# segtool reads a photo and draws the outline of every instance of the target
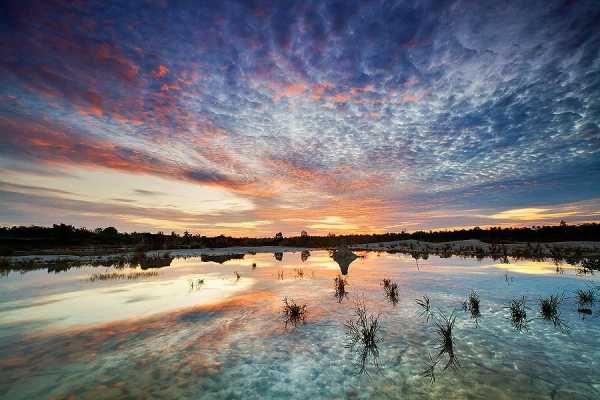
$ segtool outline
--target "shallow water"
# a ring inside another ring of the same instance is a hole
[[[284,253],[281,262],[271,253],[250,254],[224,263],[202,262],[200,257],[175,258],[169,267],[155,269],[159,275],[132,280],[89,281],[92,273],[132,271],[107,267],[82,267],[54,274],[41,270],[24,273],[12,272],[0,279],[0,397],[10,399],[59,398],[262,398],[373,398],[600,399],[600,307],[594,304],[592,316],[579,314],[574,293],[576,289],[600,286],[597,276],[579,276],[565,265],[558,274],[553,263],[511,260],[509,265],[490,260],[430,257],[418,262],[406,255],[368,252],[351,264],[347,277],[349,295],[340,302],[334,296],[333,280],[341,270],[325,251],[313,251],[304,262],[300,252]],[[436,354],[436,335],[432,322],[421,316],[415,299],[428,294],[435,312],[455,313],[454,344],[460,368],[437,371],[435,384],[420,375],[427,366],[428,353]],[[354,303],[360,298],[369,312],[380,317],[379,370],[369,358],[366,374],[359,374],[359,354],[346,348],[345,321],[354,317]],[[564,294],[560,315],[569,331],[538,318],[537,298],[554,293]],[[512,328],[506,308],[512,299],[523,295],[528,299],[529,332],[519,333]],[[282,300],[286,295],[307,306],[308,314],[304,324],[286,326],[281,313]],[[469,290],[476,289],[481,299],[481,316],[476,323],[461,307]],[[385,277],[398,282],[400,298],[396,306],[386,300],[381,283]]]

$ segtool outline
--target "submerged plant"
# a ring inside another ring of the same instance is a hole
[[[556,294],[553,294],[548,297],[540,298],[538,302],[539,302],[540,312],[542,319],[552,322],[555,327],[560,329],[567,330],[568,328],[566,324],[562,320],[560,317],[560,304],[562,303],[563,297]]]
[[[480,301],[478,293],[474,290],[471,290],[467,296],[467,299],[463,303],[463,309],[470,312],[471,318],[473,318],[477,324],[479,319],[481,315],[480,310]]]
[[[334,286],[335,292],[334,296],[339,300],[337,301],[341,303],[342,301],[348,294],[346,287],[348,284],[347,280],[342,277],[343,276],[338,275],[334,280]]]
[[[284,278],[284,270],[280,270],[282,271],[277,271],[278,276],[278,280],[283,280]]]
[[[384,294],[386,298],[391,304],[395,306],[398,302],[399,301],[399,297],[398,284],[395,282],[393,282],[389,279],[383,279],[383,282]]]
[[[371,314],[367,314],[367,310],[363,301],[356,301],[355,308],[356,319],[347,320],[345,324],[347,341],[345,347],[357,352],[358,356],[358,360],[359,374],[368,374],[367,364],[370,358],[374,366],[378,369],[380,368],[378,361],[379,354],[378,343],[384,340],[378,334],[379,326],[379,315],[375,316]]]
[[[429,321],[433,316],[431,310],[430,298],[428,296],[424,295],[421,299],[417,299],[415,300],[416,302],[422,309],[419,315],[426,318],[426,322],[430,322]]]
[[[511,323],[514,329],[520,332],[527,331],[528,329],[529,320],[527,318],[527,312],[526,299],[524,296],[521,298],[513,299],[509,307],[510,313],[510,317]]]
[[[302,305],[297,304],[293,299],[288,299],[286,296],[283,300],[283,315],[285,323],[286,329],[289,323],[293,325],[293,326],[297,326],[299,322],[304,322],[307,312],[306,308],[307,308],[306,304]]]
[[[240,274],[236,271],[234,271],[234,276],[235,274],[236,281],[240,279],[241,278]]]

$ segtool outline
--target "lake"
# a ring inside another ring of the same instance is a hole
[[[7,399],[197,398],[206,399],[268,398],[297,399],[345,398],[474,399],[599,399],[600,395],[600,309],[596,303],[579,312],[575,292],[580,289],[598,290],[600,283],[596,275],[582,275],[568,265],[510,259],[508,264],[490,259],[441,258],[436,256],[417,261],[408,255],[379,252],[357,252],[361,257],[350,264],[346,277],[348,296],[336,298],[333,283],[341,268],[324,249],[323,251],[245,254],[232,259],[201,257],[199,251],[179,252],[169,265],[159,268],[79,267],[60,272],[41,270],[8,273],[0,278],[0,398]],[[348,349],[347,321],[356,319],[356,302],[362,303],[369,314],[378,317],[378,357],[368,356],[363,365],[361,348]],[[437,364],[434,382],[422,374],[439,352],[436,325],[443,315],[456,317],[453,329],[453,347],[458,365],[444,370],[445,360]],[[540,318],[538,298],[559,294],[560,324]],[[525,295],[529,328],[519,331],[512,326],[508,305]],[[287,324],[281,310],[285,296],[306,307],[305,321]],[[473,289],[478,294],[480,316],[476,319],[462,304]],[[384,295],[383,278],[398,283],[398,300],[395,305]],[[425,296],[430,297],[431,315],[414,301]]]

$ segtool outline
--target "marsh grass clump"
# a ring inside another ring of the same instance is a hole
[[[437,316],[434,323],[434,331],[436,335],[437,343],[436,345],[437,353],[434,358],[429,352],[429,360],[427,364],[427,368],[420,374],[429,379],[431,383],[435,382],[435,371],[438,364],[447,358],[443,370],[444,371],[450,368],[458,368],[460,365],[455,352],[454,337],[453,331],[456,318],[453,313],[448,316],[441,312]]]
[[[584,306],[579,306],[577,311],[578,311],[583,320],[586,316],[588,316],[592,315],[592,309]]]
[[[430,299],[428,296],[424,295],[421,299],[416,299],[415,302],[422,308],[420,313],[419,316],[424,317],[426,318],[426,322],[430,322],[429,321],[433,316],[431,309]]]
[[[191,279],[190,281],[189,279],[190,291],[191,291],[195,289],[197,290],[198,289],[204,284],[204,279],[199,279],[195,280]]]
[[[284,278],[284,270],[280,270],[282,271],[277,271],[278,280],[283,280]]]
[[[580,289],[576,291],[577,304],[581,307],[584,306],[592,306],[595,301],[595,294],[593,290],[591,289]]]
[[[577,310],[583,320],[587,316],[592,315],[592,311],[591,307],[596,300],[594,291],[591,289],[580,289],[576,291],[576,296],[578,308]]]
[[[375,316],[367,313],[367,310],[363,300],[355,302],[355,311],[356,319],[347,320],[345,324],[347,341],[346,339],[345,347],[358,354],[358,362],[359,374],[368,374],[368,362],[370,358],[373,365],[379,370],[380,368],[378,360],[379,356],[379,351],[378,344],[384,340],[379,335],[379,315]]]
[[[286,329],[289,323],[295,327],[301,322],[305,321],[307,310],[306,304],[302,305],[297,304],[293,299],[288,299],[286,296],[283,300],[283,315],[285,323]]]
[[[478,320],[481,316],[480,309],[480,301],[479,294],[475,290],[471,290],[467,296],[467,299],[463,303],[463,310],[470,312],[471,318],[475,320],[476,324],[478,323]]]
[[[393,282],[389,279],[383,279],[383,282],[384,294],[386,298],[391,304],[395,306],[398,302],[399,301],[399,297],[398,284],[395,282]]]
[[[338,275],[334,280],[335,298],[341,303],[342,301],[348,294],[346,287],[348,284],[347,280],[342,277],[343,276]]]
[[[421,376],[422,376],[429,379],[430,383],[435,383],[436,376],[435,373],[435,368],[437,364],[436,359],[429,353],[428,355],[427,368],[421,372]]]
[[[595,257],[591,258],[586,258],[582,260],[581,259],[580,267],[579,269],[585,274],[590,273],[588,274],[593,274],[595,270],[596,272],[600,271],[600,257]]]
[[[448,359],[444,367],[444,371],[450,367],[454,368],[459,366],[454,349],[454,341],[453,330],[456,318],[453,313],[447,317],[444,313],[440,313],[439,317],[435,322],[435,330],[438,340],[438,359],[446,355]]]
[[[552,322],[555,327],[564,330],[568,330],[568,327],[560,317],[560,306],[562,302],[563,298],[557,294],[553,294],[547,297],[543,297],[538,300],[540,311],[541,316],[544,320]]]
[[[303,279],[304,277],[304,270],[301,268],[299,268],[294,270],[296,275],[296,278],[299,279]]]
[[[137,272],[125,273],[116,272],[104,273],[96,273],[90,276],[89,281],[93,282],[97,280],[99,281],[114,280],[134,280],[139,279],[159,276],[159,271],[135,271]]]
[[[255,262],[253,263],[252,264],[252,269],[256,269],[257,265]]]
[[[513,299],[509,307],[510,315],[510,320],[513,328],[519,332],[527,331],[528,329],[529,320],[527,318],[527,312],[526,299],[524,296],[521,298]]]

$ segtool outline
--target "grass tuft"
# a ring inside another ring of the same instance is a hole
[[[398,284],[395,282],[393,282],[389,279],[383,279],[383,282],[384,294],[386,298],[391,304],[395,306],[398,302],[399,301],[399,297]]]
[[[576,291],[577,303],[578,307],[577,311],[584,320],[586,316],[592,315],[592,311],[591,307],[596,300],[594,291],[591,289],[580,289]]]
[[[433,316],[432,312],[431,311],[431,306],[430,299],[428,296],[424,295],[421,299],[417,299],[415,300],[416,302],[422,309],[419,315],[426,318],[426,322],[430,322],[429,321]]]
[[[438,352],[435,357],[429,353],[429,358],[426,369],[421,372],[421,375],[429,379],[431,383],[435,382],[435,372],[437,365],[446,358],[448,358],[443,368],[443,372],[449,368],[458,368],[460,365],[455,352],[454,337],[453,332],[456,319],[453,313],[448,316],[440,311],[434,323],[434,330],[437,336],[437,343],[436,347]]]
[[[448,358],[444,370],[448,369],[450,367],[454,368],[459,366],[454,349],[454,341],[453,330],[456,318],[452,313],[449,317],[442,313],[441,312],[434,325],[438,340],[438,353],[437,357],[441,359],[445,354]]]
[[[541,316],[544,320],[552,322],[555,327],[564,330],[568,330],[568,327],[560,317],[560,306],[562,302],[563,298],[557,294],[553,294],[547,297],[543,297],[538,300],[540,311]]]
[[[295,328],[300,322],[304,322],[306,317],[307,312],[307,308],[306,304],[302,305],[297,304],[293,299],[288,299],[286,296],[283,300],[283,315],[285,323],[287,329],[288,324],[292,324]]]
[[[346,287],[348,284],[347,280],[342,277],[343,276],[338,275],[334,280],[335,298],[341,303],[343,300],[348,294]]]
[[[463,309],[470,312],[471,318],[475,320],[476,324],[478,323],[478,319],[481,317],[480,308],[480,301],[479,294],[475,290],[471,290],[467,296],[467,299],[463,303]]]
[[[137,272],[125,273],[118,272],[100,273],[96,273],[90,276],[89,281],[93,282],[97,280],[99,281],[114,280],[133,280],[146,278],[159,276],[159,271],[135,271]]]
[[[379,335],[379,316],[368,314],[364,301],[357,301],[355,304],[355,311],[356,319],[347,320],[345,324],[347,341],[345,347],[358,353],[358,362],[359,374],[368,374],[368,362],[370,358],[372,363],[378,370],[380,369],[378,361],[379,355],[379,351],[378,344],[384,340]]]
[[[580,289],[576,291],[577,302],[579,306],[592,305],[595,301],[595,295],[593,290],[591,289]]]
[[[520,298],[513,299],[509,307],[510,313],[510,320],[513,328],[519,332],[528,331],[529,320],[527,318],[527,312],[526,299],[524,296]]]

